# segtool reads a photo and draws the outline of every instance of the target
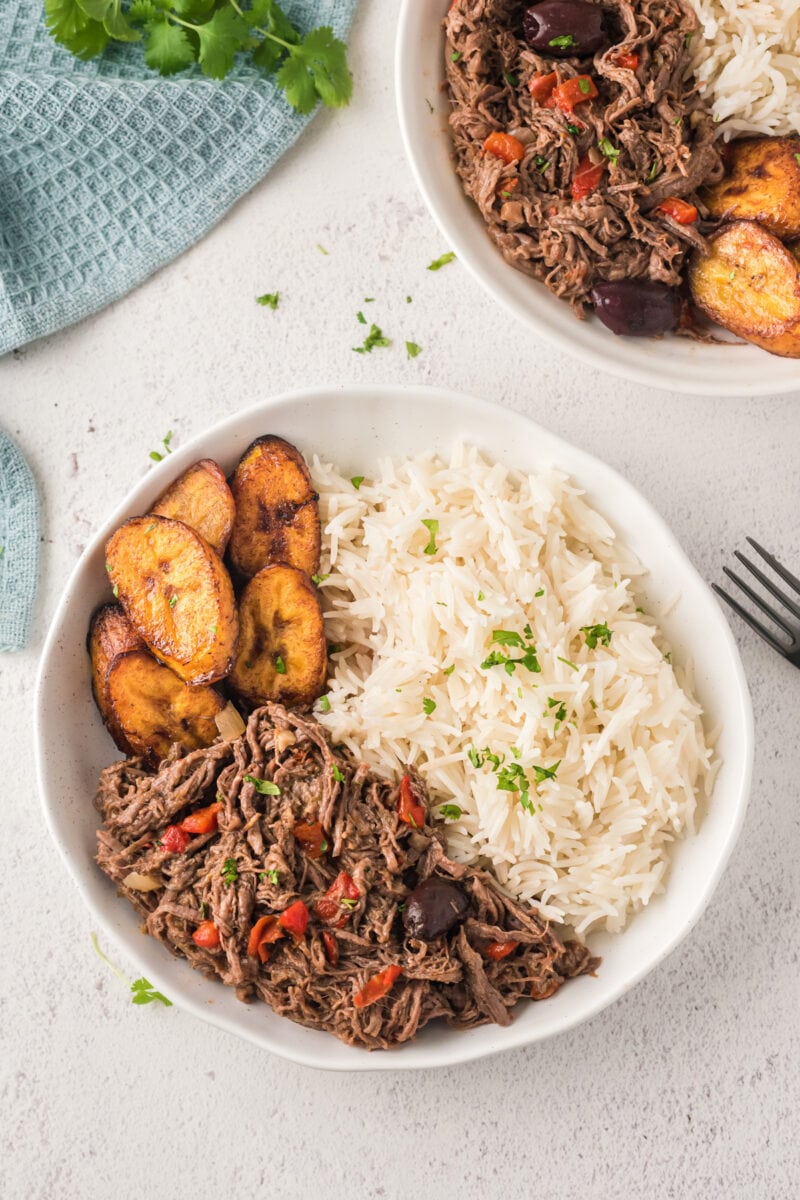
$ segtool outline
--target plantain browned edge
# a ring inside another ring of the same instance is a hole
[[[203,537],[220,558],[224,557],[235,517],[235,506],[230,487],[219,464],[214,459],[204,458],[192,464],[162,492],[149,511],[154,515],[162,516],[181,521]],[[192,507],[197,495],[203,492],[213,500],[212,530],[207,520],[203,528],[194,523]]]
[[[119,654],[135,649],[144,648],[144,642],[128,620],[121,605],[116,602],[104,602],[95,609],[91,615],[86,638],[86,647],[90,662],[91,686],[93,697],[106,727],[117,747],[124,753],[131,754],[131,748],[120,725],[115,718],[108,699],[107,688],[108,673]],[[116,628],[110,627],[110,622],[115,622]]]

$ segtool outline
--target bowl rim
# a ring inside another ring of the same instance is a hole
[[[528,434],[542,433],[555,453],[566,451],[569,472],[581,485],[580,470],[585,467],[598,472],[629,495],[679,560],[684,571],[710,598],[735,678],[741,769],[728,803],[733,815],[711,872],[703,878],[686,916],[657,950],[608,992],[585,1004],[579,1013],[564,1019],[554,1013],[549,1027],[531,1033],[519,1021],[495,1032],[493,1041],[475,1047],[468,1037],[450,1039],[446,1058],[428,1063],[403,1059],[403,1046],[390,1053],[370,1053],[345,1045],[353,1060],[328,1062],[324,1053],[283,1048],[279,1039],[267,1045],[258,1029],[247,1030],[214,1008],[186,993],[173,1000],[174,1005],[265,1050],[305,1066],[334,1071],[435,1069],[475,1061],[502,1052],[525,1048],[584,1023],[628,993],[684,940],[707,908],[737,842],[746,813],[753,771],[754,727],[750,694],[735,639],[712,593],[656,509],[624,476],[600,459],[547,430],[525,414],[491,401],[439,386],[364,383],[298,388],[261,400],[204,429],[139,479],[93,534],[69,576],[52,617],[41,652],[34,689],[34,749],[40,805],[48,832],[70,877],[96,923],[160,989],[175,992],[156,966],[142,962],[136,949],[113,923],[113,907],[106,910],[92,895],[55,825],[56,802],[51,803],[45,740],[48,721],[46,684],[50,661],[58,645],[62,624],[79,596],[76,588],[94,553],[163,476],[162,489],[207,450],[210,441],[224,436],[256,416],[272,415],[303,402],[343,396],[372,397],[378,405],[389,395],[438,400],[489,422],[499,411],[524,425]]]
[[[428,170],[419,152],[414,131],[421,94],[419,73],[408,67],[417,60],[415,30],[421,19],[440,24],[441,15],[419,15],[428,7],[419,4],[419,0],[402,0],[395,41],[394,75],[397,116],[406,158],[421,196],[440,230],[472,277],[499,305],[532,330],[537,337],[573,359],[577,359],[602,372],[624,378],[654,390],[713,397],[777,395],[800,390],[800,362],[761,350],[746,386],[737,386],[735,367],[729,377],[719,370],[723,364],[717,360],[714,368],[702,360],[694,364],[659,357],[657,348],[664,343],[658,338],[625,338],[603,333],[608,346],[598,350],[586,340],[586,323],[572,319],[565,301],[560,301],[567,319],[562,321],[548,311],[535,312],[521,303],[495,277],[481,266],[473,255],[464,223],[440,193],[437,172]],[[733,344],[724,342],[713,345],[675,338],[683,344],[699,350],[729,352]],[[783,378],[771,378],[769,363],[797,363],[796,379],[791,377],[788,365]],[[759,349],[755,346],[736,341],[737,353]],[[513,273],[514,268],[504,263],[498,250],[491,246],[498,263]],[[636,343],[645,347],[653,360],[648,366]],[[541,282],[530,279],[530,284],[543,289]],[[462,193],[464,205],[473,203]]]

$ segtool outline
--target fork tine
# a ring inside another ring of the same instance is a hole
[[[726,566],[722,571],[749,597],[751,601],[791,638],[793,634],[792,627],[787,623],[786,618],[764,600],[747,582]]]
[[[770,552],[766,550],[758,543],[753,539],[747,536],[746,540],[756,551],[772,568],[775,572],[800,595],[800,580],[785,568]]]
[[[767,591],[784,605],[795,617],[800,618],[800,605],[788,596],[767,576],[738,550],[733,554],[759,581]]]
[[[711,585],[715,592],[764,640],[774,649],[780,653],[786,656],[786,647],[782,644],[736,600],[715,583]]]

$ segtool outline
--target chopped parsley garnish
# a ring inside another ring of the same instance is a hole
[[[268,878],[272,884],[277,886],[279,879],[279,874],[277,869],[273,868],[259,874],[259,880],[263,882]]]
[[[325,256],[329,256],[329,252],[321,244],[317,243],[316,246],[319,252]]]
[[[371,303],[375,301],[375,297],[365,297],[364,299],[364,303]]]
[[[391,345],[391,340],[384,336],[383,332],[374,322],[371,326],[362,346],[351,348],[356,352],[362,354],[371,353],[374,348],[379,347],[387,347]]]
[[[315,574],[311,576],[312,581],[315,585],[319,585],[322,582],[330,577],[329,574]]]
[[[549,167],[549,160],[540,155],[535,155],[533,158],[533,162],[541,174]]]
[[[360,309],[356,315],[358,322],[362,324],[367,324],[367,320],[362,311]]]
[[[451,664],[449,667],[443,670],[443,675],[448,676],[452,674],[455,668],[455,664]]]
[[[417,343],[410,341],[405,341],[408,357],[412,359],[417,357],[421,353],[421,348]]]
[[[800,153],[796,153],[794,156],[797,163],[800,165]]]
[[[569,48],[575,45],[575,39],[573,35],[569,34],[565,35],[562,35],[552,39],[548,43],[549,46],[557,48]]]
[[[454,51],[451,55],[451,61],[458,62],[462,56],[462,53],[458,51]]]
[[[283,658],[278,654],[275,659],[275,669],[277,674],[286,675],[286,666]]]
[[[319,698],[319,705],[320,711],[327,713],[331,711],[331,706],[329,698],[327,695],[325,695]]]
[[[615,166],[621,152],[618,148],[615,148],[608,138],[602,138],[598,143],[598,148],[606,158],[608,158]]]
[[[538,598],[544,595],[544,590],[543,588],[539,588],[534,594],[534,598]]]
[[[155,523],[150,523],[146,528],[144,533],[148,533],[155,529],[156,527]]]
[[[422,704],[423,709],[426,715],[430,715],[436,710],[436,702],[429,698],[424,698]]]
[[[459,805],[452,803],[447,803],[440,806],[440,815],[446,820],[456,820],[460,818],[462,814],[462,810]]]
[[[162,440],[162,445],[164,449],[164,453],[160,453],[159,451],[151,451],[149,454],[150,459],[157,462],[162,461],[164,457],[172,452],[170,444],[173,436],[173,431],[170,430]]]
[[[493,667],[502,665],[508,675],[513,675],[518,665],[524,665],[531,673],[541,673],[541,667],[538,660],[530,624],[526,624],[524,628],[524,636],[514,631],[504,630],[494,630],[492,636],[492,644],[497,644],[505,647],[521,649],[522,653],[520,657],[514,658],[497,650],[492,650],[481,664],[481,669],[489,669]]]
[[[424,548],[423,552],[427,555],[432,555],[437,552],[436,537],[439,527],[439,521],[435,519],[422,519],[421,523],[428,529],[430,536],[429,542]]]
[[[481,602],[485,600],[485,595],[482,590],[477,594],[477,599],[480,603]]]
[[[671,664],[671,652],[668,652],[664,655],[664,659],[667,663]]]
[[[505,80],[508,85],[512,87],[517,87],[519,82],[517,76],[510,72],[504,71],[503,74]]]
[[[169,599],[168,604],[170,608],[174,608],[177,603],[177,595],[174,595]]]
[[[340,902],[342,906],[352,911],[356,906],[359,900],[348,898],[341,898]]]
[[[268,307],[275,312],[279,304],[280,292],[275,293],[266,293],[260,296],[256,297],[256,301],[260,306]]]
[[[119,597],[119,585],[115,584],[112,590],[112,593],[115,599]]]
[[[447,252],[431,262],[427,268],[430,271],[437,271],[454,260],[455,260],[456,256],[455,252]]]
[[[244,781],[249,782],[259,794],[275,796],[281,794],[281,790],[274,782],[250,775],[244,775]]]
[[[205,919],[207,915],[207,906],[205,902],[201,902],[200,907],[200,913],[201,919]]]
[[[345,781],[345,777],[340,769],[336,763],[332,769],[332,773],[334,780],[341,783]]]
[[[646,178],[646,183],[650,183],[655,179],[660,167],[660,162],[658,158],[655,158],[652,163],[648,174]]]
[[[238,870],[235,858],[229,858],[224,861],[222,874],[223,881],[226,887],[234,883],[238,880]]]
[[[552,710],[549,715],[555,716],[555,731],[566,720],[567,714],[566,708],[564,702],[552,697],[547,700],[548,709]]]
[[[573,135],[578,135],[581,133],[581,129],[577,126],[573,124],[568,123],[567,128],[568,132]]]
[[[412,298],[409,294],[406,297],[406,301],[407,305],[412,303]]]
[[[145,977],[141,977],[133,982],[130,986],[132,994],[132,1003],[138,1005],[143,1005],[158,1001],[168,1007],[172,1006],[172,1002],[161,992],[153,988],[153,986]]]
[[[213,624],[209,626],[209,632],[212,636],[216,635],[217,631],[217,624]]]
[[[609,644],[614,633],[608,627],[606,623],[590,626],[581,627],[581,631],[585,634],[586,645],[591,649],[595,649],[599,641],[608,648]]]
[[[578,83],[579,89],[582,94],[587,95],[591,92],[591,86],[588,80],[584,78],[579,78]]]
[[[364,476],[353,476],[350,481],[352,485],[355,490],[359,490],[365,478]]]
[[[569,667],[573,670],[577,672],[579,671],[579,667],[573,662],[567,659],[557,655],[557,660],[563,663]]]
[[[537,785],[547,780],[552,780],[556,778],[558,768],[562,760],[559,760],[550,767],[533,766],[535,781]]]

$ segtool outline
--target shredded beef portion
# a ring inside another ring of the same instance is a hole
[[[184,754],[176,745],[155,775],[147,772],[138,758],[117,762],[102,771],[96,801],[104,823],[98,834],[98,864],[145,919],[146,931],[207,976],[234,987],[241,1000],[262,999],[277,1013],[367,1049],[392,1047],[413,1037],[428,1021],[440,1017],[458,1029],[493,1021],[507,1025],[520,998],[546,998],[568,978],[592,971],[599,963],[579,941],[561,941],[534,908],[506,897],[488,874],[448,859],[443,830],[432,815],[424,786],[412,775],[413,797],[429,814],[422,829],[398,820],[399,787],[331,747],[324,729],[313,719],[271,704],[254,711],[241,738]],[[406,898],[417,885],[434,874],[457,883],[470,901],[465,919],[443,936],[427,942],[407,936],[401,919]],[[249,935],[258,917],[278,915],[301,898],[311,914],[305,936],[295,944],[289,936],[274,944],[266,964],[247,954]],[[216,831],[191,837],[183,853],[169,853],[159,844],[166,827],[217,800],[222,803]],[[350,875],[359,893],[330,924],[315,912],[315,905],[342,870]],[[353,997],[373,976],[393,964],[403,971],[383,1000],[358,1009]],[[311,858],[293,832],[298,823],[322,822],[327,846],[320,858]],[[214,951],[197,946],[191,937],[203,920],[214,920],[221,945]],[[160,886],[146,893],[123,884],[132,870],[155,878]],[[484,953],[490,942],[518,942],[513,952],[496,962]],[[280,795],[261,794],[246,776],[276,784]],[[335,938],[338,960],[333,966],[322,934]]]
[[[529,5],[518,0],[456,0],[445,19],[447,72],[456,167],[466,192],[480,208],[491,236],[508,263],[540,280],[584,317],[591,288],[598,282],[640,278],[678,287],[687,250],[705,245],[696,225],[680,225],[655,207],[668,196],[686,199],[701,208],[695,189],[722,177],[723,168],[711,118],[686,75],[689,58],[688,40],[697,28],[697,16],[683,0],[599,0],[611,42],[591,58],[547,58],[529,47],[522,34],[522,15]],[[557,71],[560,82],[588,73],[599,91],[598,98],[576,105],[573,115],[535,102],[528,89],[531,79]],[[569,189],[580,161],[587,155],[607,166],[596,192],[573,201]],[[526,146],[522,162],[509,164],[482,149],[485,139],[495,130],[513,134]],[[636,73],[614,64],[619,53],[639,55]],[[613,154],[605,158],[598,148],[602,142]]]

